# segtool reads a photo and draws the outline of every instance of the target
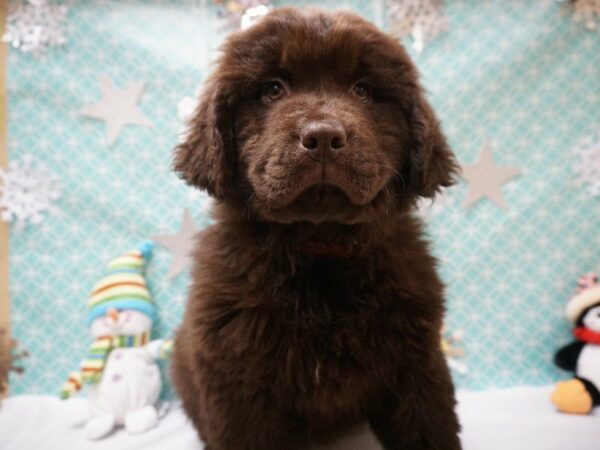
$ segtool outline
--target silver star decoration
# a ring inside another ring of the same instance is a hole
[[[158,235],[151,237],[158,244],[166,248],[172,253],[173,257],[171,265],[168,271],[167,277],[172,279],[184,270],[191,262],[191,252],[193,245],[194,239],[199,229],[196,225],[187,207],[183,213],[180,230],[176,234]]]
[[[519,168],[508,166],[499,166],[494,162],[491,147],[491,143],[487,142],[484,146],[476,163],[472,165],[462,165],[462,176],[469,184],[468,192],[463,207],[468,208],[480,200],[486,197],[492,201],[498,206],[503,209],[507,209],[507,205],[501,190],[503,184],[520,173]]]
[[[137,125],[149,127],[153,125],[148,118],[142,113],[137,104],[145,86],[145,81],[136,81],[131,83],[125,88],[119,88],[106,76],[100,76],[100,87],[102,94],[102,98],[97,102],[87,106],[81,110],[81,115],[92,118],[105,121],[107,129],[107,144],[110,145],[115,142],[120,132],[125,125]]]

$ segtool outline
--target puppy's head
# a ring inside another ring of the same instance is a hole
[[[418,73],[407,54],[398,42],[358,16],[348,13],[279,9],[249,29],[233,34],[226,42],[217,69],[205,83],[199,106],[190,124],[186,140],[176,148],[174,168],[187,182],[207,191],[217,199],[238,204],[257,219],[284,222],[300,221],[353,223],[374,220],[383,215],[405,210],[413,205],[418,196],[432,197],[440,187],[451,185],[456,168],[455,161],[418,81]]]

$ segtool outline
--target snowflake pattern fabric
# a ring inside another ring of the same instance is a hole
[[[556,0],[516,1],[451,0],[443,3],[451,27],[416,54],[409,37],[405,42],[424,77],[423,82],[459,162],[469,164],[476,160],[485,142],[493,142],[494,159],[499,165],[520,167],[522,175],[501,188],[509,208],[505,212],[486,198],[467,210],[462,207],[468,186],[463,182],[448,191],[428,214],[429,232],[448,290],[447,330],[465,332],[459,346],[466,354],[459,360],[470,369],[455,379],[460,388],[549,383],[568,375],[552,366],[552,352],[570,339],[569,325],[562,313],[581,273],[600,270],[600,200],[575,183],[573,148],[582,137],[594,135],[600,113],[600,40],[565,14]],[[207,197],[188,187],[171,172],[171,153],[182,125],[176,110],[180,99],[193,95],[199,82],[209,74],[222,34],[213,14],[190,14],[189,2],[160,0],[123,2],[82,0],[73,3],[69,13],[70,39],[66,46],[37,60],[11,50],[8,67],[10,159],[18,161],[29,152],[61,178],[60,215],[47,215],[43,228],[33,227],[11,234],[10,257],[12,334],[30,353],[24,375],[11,378],[11,393],[53,393],[90,344],[84,319],[86,298],[108,259],[150,236],[179,230],[183,208],[188,208],[198,226],[207,226]],[[138,107],[156,125],[152,128],[126,127],[112,149],[105,146],[103,127],[76,114],[83,106],[97,100],[97,76],[104,73],[122,87],[135,80],[148,81]],[[181,320],[189,279],[187,272],[170,281],[166,276],[173,258],[168,249],[157,248],[149,267],[148,280],[159,310],[155,335],[168,338]],[[389,26],[385,0],[342,0],[324,5],[351,7],[378,24]],[[294,5],[315,4],[307,0]],[[189,108],[182,105],[182,118]]]
[[[20,229],[27,224],[38,225],[43,221],[45,214],[55,210],[54,203],[60,196],[58,188],[58,180],[56,176],[49,173],[45,166],[35,162],[31,155],[26,155],[19,161],[11,161],[7,172],[0,168],[0,218],[6,222],[15,222]]]

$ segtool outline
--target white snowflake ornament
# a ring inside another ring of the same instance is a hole
[[[578,186],[584,187],[589,194],[596,197],[600,197],[600,130],[598,130],[595,135],[590,136],[583,139],[572,149],[572,153],[575,159],[574,166],[573,166],[576,178],[575,183]]]
[[[30,52],[37,55],[43,52],[49,47],[56,47],[64,45],[67,41],[67,20],[68,8],[63,5],[56,5],[48,0],[28,0],[24,3],[12,4],[6,23],[6,31],[1,40],[24,52]]]
[[[245,11],[241,18],[240,23],[240,28],[243,30],[247,29],[256,23],[266,15],[272,10],[272,5],[268,4],[259,4],[259,5],[249,8]]]
[[[20,229],[28,223],[38,225],[43,221],[45,213],[53,212],[55,208],[53,204],[60,196],[57,177],[51,174],[43,164],[35,163],[32,156],[26,155],[19,161],[11,162],[7,171],[0,168],[0,220],[7,222],[15,222]]]
[[[416,207],[416,211],[423,219],[436,217],[450,207],[453,207],[456,202],[456,196],[451,188],[443,188],[433,199],[421,197],[418,201]]]
[[[419,53],[423,50],[425,43],[429,41],[448,28],[448,21],[444,11],[442,0],[387,0],[388,11],[391,18],[391,32],[396,35],[402,38],[408,36],[412,38],[415,51]]]
[[[198,189],[193,188],[189,188],[187,195],[188,202],[192,204],[201,214],[205,215],[209,215],[212,209],[214,201],[206,192]]]
[[[193,116],[193,112],[194,114],[198,102],[197,98],[191,97],[184,97],[177,103],[177,114],[179,119],[185,122],[189,121]]]
[[[177,105],[177,115],[182,123],[182,125],[179,130],[178,137],[179,144],[185,140],[189,132],[189,125],[198,106],[202,86],[198,85],[194,96],[188,96],[181,98]]]
[[[273,6],[271,0],[215,0],[215,4],[219,6],[218,11],[218,16],[223,20],[222,28],[229,29],[246,29],[258,22],[262,18],[272,10]]]

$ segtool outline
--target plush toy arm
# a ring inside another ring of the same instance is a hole
[[[150,357],[155,360],[163,359],[163,360],[168,358],[172,352],[173,344],[173,340],[167,340],[160,339],[149,342],[146,346],[146,348]]]
[[[579,341],[575,341],[561,348],[555,355],[554,359],[554,363],[563,370],[572,371],[576,370],[577,361],[585,343]]]
[[[79,391],[81,389],[83,381],[82,376],[80,371],[75,371],[70,373],[69,377],[62,387],[60,391],[60,398],[64,400],[69,398]]]

